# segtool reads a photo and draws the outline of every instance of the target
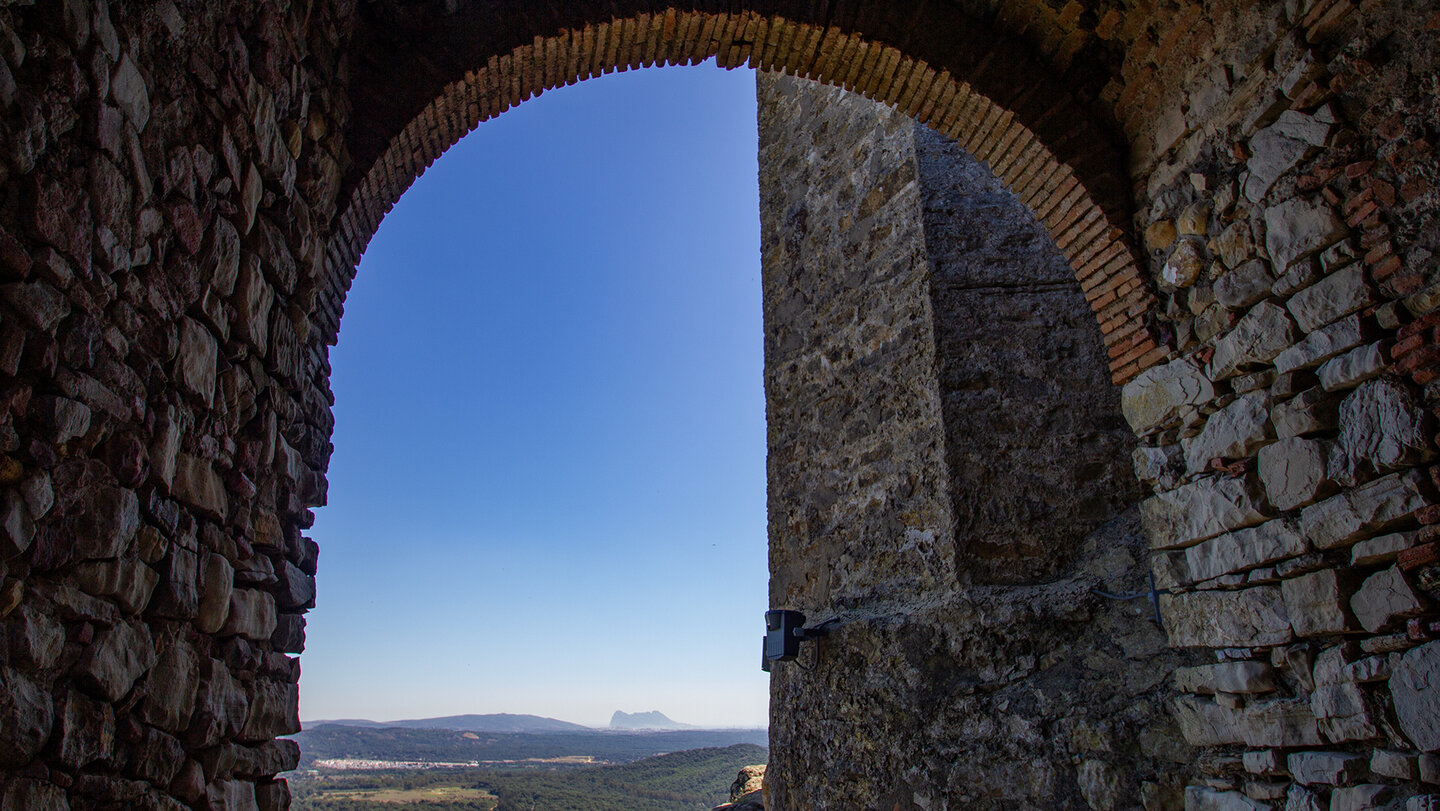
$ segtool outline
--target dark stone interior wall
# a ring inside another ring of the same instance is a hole
[[[1120,807],[1144,797],[1151,808],[1175,807],[1192,755],[1164,710],[1169,672],[1184,656],[1168,650],[1145,605],[1109,603],[1090,591],[1140,588],[1148,571],[1144,541],[1131,505],[1140,495],[1128,467],[1128,438],[1094,321],[1063,261],[1033,217],[979,165],[950,143],[879,104],[804,80],[760,75],[762,246],[764,257],[767,413],[770,436],[772,607],[802,609],[814,621],[837,618],[829,636],[772,672],[770,802],[775,810],[835,807],[919,809]]]
[[[1105,372],[1107,360],[1095,320],[1070,267],[1046,232],[995,176],[949,139],[927,127],[915,127],[914,136],[932,300],[958,572],[962,581],[976,583],[1032,582],[1050,578],[1072,566],[1086,533],[1138,498],[1141,492],[1129,462],[1134,437],[1119,412],[1118,393]]]

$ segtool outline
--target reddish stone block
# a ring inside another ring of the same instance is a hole
[[[1400,552],[1397,558],[1397,563],[1402,570],[1410,571],[1423,566],[1440,562],[1440,543],[1432,542],[1414,547]],[[1417,519],[1424,513],[1436,510],[1438,505],[1432,505],[1417,512]],[[1440,516],[1437,516],[1437,520],[1427,521],[1421,518],[1421,523],[1432,525],[1440,522]]]
[[[1416,350],[1420,349],[1425,343],[1425,336],[1416,334],[1418,335],[1412,335],[1399,341],[1391,347],[1390,352],[1391,358],[1397,360]]]
[[[1372,263],[1371,271],[1372,279],[1378,283],[1396,273],[1402,266],[1401,260],[1395,256],[1391,255],[1376,263]]]

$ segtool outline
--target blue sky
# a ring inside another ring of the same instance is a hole
[[[769,681],[757,664],[766,592],[765,455],[754,74],[706,66],[619,73],[548,92],[477,128],[431,167],[388,216],[365,253],[332,356],[336,422],[328,501],[311,533],[321,547],[318,606],[310,615],[301,689],[301,718],[365,717],[380,720],[463,713],[515,712],[604,726],[613,711],[661,710],[679,721],[706,725],[763,726]]]

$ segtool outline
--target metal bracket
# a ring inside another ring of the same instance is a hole
[[[1092,588],[1091,592],[1108,599],[1122,601],[1128,601],[1145,597],[1149,598],[1153,611],[1153,620],[1157,627],[1163,632],[1164,628],[1160,610],[1159,595],[1170,593],[1168,589],[1156,589],[1153,570],[1149,575],[1149,590],[1128,594],[1112,594],[1097,588]]]

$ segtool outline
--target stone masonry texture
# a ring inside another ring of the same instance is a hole
[[[328,362],[357,260],[384,214],[437,156],[477,124],[547,89],[613,71],[702,61],[759,68],[772,605],[836,621],[830,635],[772,673],[771,760],[765,779],[770,809],[1169,808],[1434,808],[1440,801],[1440,545],[1440,159],[1440,13],[1430,0],[1103,0],[560,2],[549,0],[0,0],[0,808],[280,809],[290,804],[283,772],[295,765],[299,664],[320,552],[305,533],[325,497],[332,422]],[[1148,591],[1153,575],[1158,606],[1097,595]]]

